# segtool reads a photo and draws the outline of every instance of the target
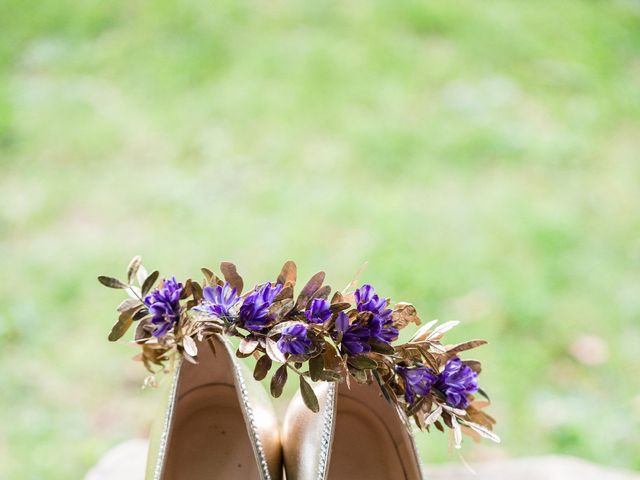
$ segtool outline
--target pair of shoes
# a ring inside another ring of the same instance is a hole
[[[463,432],[476,440],[483,438],[500,441],[492,431],[495,420],[481,410],[489,404],[475,395],[487,396],[477,385],[480,362],[460,359],[457,354],[485,343],[479,340],[444,346],[440,341],[444,333],[458,323],[427,323],[406,343],[392,345],[398,338],[400,329],[420,321],[412,304],[398,303],[391,309],[389,300],[379,296],[369,284],[353,291],[336,292],[329,302],[330,288],[324,284],[324,272],[314,275],[295,298],[296,265],[287,261],[274,283],[262,283],[241,296],[244,284],[234,265],[223,261],[220,267],[224,280],[205,268],[203,285],[190,279],[181,284],[171,277],[158,282],[159,272],[147,273],[137,256],[129,264],[126,282],[110,277],[97,277],[104,286],[126,290],[129,297],[118,306],[119,317],[108,338],[115,342],[135,323],[135,342],[142,350],[137,357],[151,373],[144,384],[156,386],[158,374],[164,373],[166,393],[162,414],[154,419],[147,465],[146,480],[252,479],[279,480],[285,471],[287,480],[318,480],[331,479],[414,480],[423,478],[411,424],[422,430],[450,428],[452,444],[459,449]],[[260,381],[277,365],[270,382],[271,395],[279,398],[290,375],[298,378],[300,388],[288,406],[281,431],[269,398]],[[237,358],[256,358],[253,373]],[[236,353],[230,341],[238,338]]]
[[[284,462],[288,480],[337,478],[400,479],[414,480],[422,478],[412,438],[392,407],[379,394],[375,385],[358,385],[350,389],[330,383],[319,384],[315,389],[320,408],[317,414],[309,410],[299,394],[293,399],[286,413],[282,438],[279,433],[277,421],[266,392],[259,383],[252,381],[248,369],[235,360],[227,342],[220,337],[211,340],[217,355],[207,346],[198,345],[198,365],[183,361],[177,366],[167,393],[164,414],[157,418],[152,432],[147,469],[147,479],[281,479]]]

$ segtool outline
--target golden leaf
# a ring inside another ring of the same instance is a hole
[[[233,263],[229,262],[222,262],[220,265],[220,270],[224,277],[226,282],[228,282],[231,287],[236,289],[237,294],[240,295],[242,291],[244,285],[242,277],[238,273],[236,267]]]
[[[280,397],[287,380],[288,376],[288,369],[287,365],[281,365],[276,371],[274,375],[271,380],[270,386],[270,390],[273,397],[276,398]]]
[[[417,312],[415,308],[412,304],[404,302],[400,302],[395,305],[392,315],[393,323],[398,329],[405,328],[409,323],[413,323],[416,325],[420,325],[421,321],[417,314]]]
[[[277,278],[277,283],[284,285],[295,285],[297,277],[297,267],[294,261],[288,260],[283,266],[280,273]]]
[[[312,412],[317,413],[319,410],[319,405],[317,397],[315,393],[309,383],[305,380],[303,376],[300,376],[300,389],[302,398],[305,404]]]

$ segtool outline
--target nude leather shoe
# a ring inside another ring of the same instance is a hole
[[[349,389],[346,384],[320,383],[313,386],[321,407],[319,413],[313,413],[305,406],[299,393],[291,402],[286,413],[283,430],[283,454],[287,480],[423,480],[419,458],[413,438],[396,409],[385,400],[376,384],[363,385],[352,382]]]
[[[269,399],[262,386],[253,380],[244,381],[252,376],[246,368],[238,363],[227,343],[218,335],[211,338],[216,352],[215,356],[207,342],[198,343],[198,365],[184,361],[179,362],[168,384],[164,414],[157,418],[152,430],[145,480],[256,480],[280,480],[282,476],[281,447],[276,418]]]

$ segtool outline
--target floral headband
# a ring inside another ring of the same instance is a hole
[[[142,265],[140,256],[129,263],[126,282],[102,275],[97,279],[107,287],[125,290],[130,296],[118,306],[119,318],[108,337],[110,341],[117,341],[136,322],[135,343],[141,347],[141,353],[135,357],[153,374],[144,383],[155,385],[155,372],[167,370],[178,356],[197,364],[197,342],[206,341],[212,349],[211,335],[222,334],[240,338],[236,356],[243,358],[253,355],[257,360],[253,374],[256,380],[265,379],[274,364],[280,364],[271,377],[270,390],[274,398],[280,396],[290,373],[298,376],[301,395],[307,407],[315,413],[319,410],[318,400],[308,381],[377,383],[387,401],[396,407],[403,418],[412,418],[419,430],[429,430],[432,425],[444,433],[444,426],[452,429],[456,448],[460,447],[463,432],[476,440],[483,438],[501,442],[492,431],[495,420],[483,411],[490,399],[477,383],[481,367],[479,361],[459,359],[460,353],[485,344],[484,340],[475,340],[453,345],[442,345],[443,334],[457,325],[457,320],[438,325],[436,320],[426,323],[407,343],[395,344],[401,330],[411,323],[421,323],[413,304],[399,302],[392,307],[389,299],[380,296],[371,285],[366,284],[349,293],[356,283],[356,279],[342,292],[331,293],[331,287],[324,284],[324,271],[313,275],[296,297],[294,291],[297,274],[296,264],[291,261],[285,263],[275,282],[262,283],[242,295],[244,284],[233,263],[224,262],[219,265],[224,281],[207,268],[203,268],[204,286],[191,279],[179,284],[174,277],[158,281],[158,270],[148,274]]]

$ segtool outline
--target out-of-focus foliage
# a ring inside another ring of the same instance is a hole
[[[449,341],[482,336],[493,345],[478,350],[503,442],[500,447],[464,445],[467,459],[550,452],[577,455],[608,464],[639,469],[640,383],[637,366],[640,341],[640,159],[640,6],[636,1],[442,2],[273,2],[0,0],[0,478],[78,479],[106,448],[128,437],[146,435],[158,392],[138,390],[144,372],[126,357],[136,349],[107,342],[104,333],[111,325],[113,293],[96,285],[96,274],[120,270],[122,261],[140,252],[165,275],[183,276],[224,259],[240,262],[248,285],[265,277],[291,257],[297,260],[303,278],[323,267],[332,285],[345,285],[365,259],[371,262],[363,277],[395,299],[413,301],[424,319],[463,320]],[[420,439],[425,462],[451,459],[437,433]]]

